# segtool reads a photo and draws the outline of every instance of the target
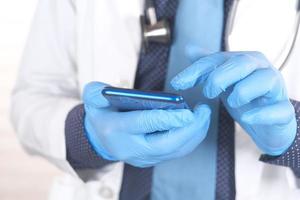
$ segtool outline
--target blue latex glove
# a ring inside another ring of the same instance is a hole
[[[148,110],[140,111],[120,112],[110,107],[108,102],[101,94],[102,89],[107,85],[97,82],[92,82],[85,87],[83,96],[85,111],[85,125],[86,133],[91,144],[98,154],[106,159],[113,160],[123,161],[129,164],[140,167],[147,167],[152,166],[162,161],[172,159],[183,156],[191,152],[206,136],[210,121],[210,116],[211,112],[208,106],[205,105],[197,106],[193,112],[187,109],[169,110]]]
[[[195,61],[192,65],[174,77],[171,83],[174,88],[179,90],[184,90],[193,87],[197,84],[203,84],[203,90],[204,96],[211,99],[220,96],[227,109],[233,117],[250,135],[259,148],[264,152],[270,155],[279,155],[286,151],[293,141],[296,134],[296,123],[295,112],[293,107],[289,100],[283,79],[280,72],[271,65],[264,55],[258,52],[221,52],[204,57],[197,60],[197,51],[193,46],[186,51],[191,60]]]

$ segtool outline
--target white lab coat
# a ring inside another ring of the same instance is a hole
[[[79,171],[74,171],[66,159],[66,151],[64,125],[67,114],[73,107],[81,102],[80,98],[84,85],[91,81],[100,81],[116,86],[129,88],[133,86],[138,57],[138,53],[140,49],[140,34],[139,17],[142,13],[143,1],[139,0],[124,1],[120,0],[40,0],[26,48],[12,100],[12,121],[16,129],[17,135],[23,146],[29,153],[42,156],[66,173],[65,177],[57,178],[51,190],[50,195],[50,200],[118,199],[122,175],[123,163],[112,164],[101,170]],[[300,198],[300,191],[297,187],[295,177],[288,168],[267,165],[257,160],[261,153],[245,133],[238,127],[236,141],[236,165],[237,199],[296,199]],[[288,78],[300,74],[298,69],[294,67],[287,67],[284,74],[292,98],[300,100],[300,89],[295,87],[297,77]],[[294,55],[299,52],[297,45],[289,65],[294,66],[299,66],[299,57]]]

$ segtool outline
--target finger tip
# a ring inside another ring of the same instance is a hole
[[[246,104],[250,102],[241,101],[243,100],[238,96],[237,97],[236,93],[232,93],[232,95],[231,93],[227,99],[227,102],[229,106],[233,108],[237,108],[241,107]]]
[[[207,98],[209,98],[210,94],[209,96],[209,91],[205,85],[202,90],[203,95]]]
[[[183,90],[187,89],[188,85],[185,82],[182,76],[180,75],[175,76],[170,82],[170,85],[176,90]]]
[[[171,81],[170,84],[172,88],[178,91],[178,89],[179,91],[181,87],[180,86],[177,82],[178,81]]]
[[[205,93],[204,96],[209,99],[213,99],[217,97],[217,95],[209,93]]]
[[[206,84],[205,85],[203,89],[203,94],[206,98],[211,99],[213,99],[217,97],[221,94],[222,90],[220,90],[217,88],[212,86],[212,85],[208,83]]]
[[[216,97],[209,89],[208,90],[206,86],[203,90],[203,94],[206,98],[211,99],[215,98]]]
[[[96,107],[104,107],[109,106],[109,103],[106,98],[104,98],[101,92],[107,85],[103,83],[93,81],[95,82],[91,82],[85,85],[82,97],[84,103]]]
[[[202,115],[204,113],[208,115],[211,115],[211,108],[206,104],[199,104],[195,106],[194,111],[198,116],[198,114]]]
[[[176,87],[179,81],[179,78],[177,74],[176,76],[175,76],[171,79],[170,84],[171,86]]]
[[[189,87],[181,81],[179,81],[175,80],[177,81],[171,82],[171,86],[174,87],[172,88],[178,91],[188,89]]]
[[[232,108],[237,108],[238,106],[236,102],[235,102],[231,96],[230,95],[227,99],[227,104]]]

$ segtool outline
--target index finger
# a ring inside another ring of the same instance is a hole
[[[119,119],[115,121],[122,121],[122,125],[121,129],[126,131],[131,134],[144,134],[168,130],[173,128],[177,128],[185,126],[193,122],[194,120],[194,115],[189,109],[161,110],[155,109],[153,110],[134,111],[124,112],[117,112]]]
[[[212,71],[227,60],[229,56],[229,52],[219,52],[221,53],[217,53],[201,58],[190,66],[175,76],[171,81],[171,85],[177,90],[184,90],[190,88],[194,86],[198,83],[200,83],[204,81]]]

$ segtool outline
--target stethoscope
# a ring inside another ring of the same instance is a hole
[[[291,56],[295,46],[299,29],[300,19],[300,0],[296,0],[295,8],[296,12],[293,25],[292,30],[279,54],[278,55],[272,62],[275,67],[281,71],[287,66],[287,62],[288,62]],[[233,0],[233,3],[231,9],[232,9],[230,13],[229,14],[226,24],[227,29],[225,31],[225,36],[224,34],[226,45],[226,49],[230,51],[231,49],[230,45],[228,42],[228,38],[229,38],[234,26],[234,23],[237,11],[240,1],[241,0]]]
[[[140,18],[141,27],[142,31],[142,46],[144,51],[146,51],[149,45],[149,43],[158,43],[168,45],[171,41],[171,30],[169,22],[169,19],[165,18],[162,19],[158,21],[156,12],[153,0],[145,0],[145,15],[142,15]]]
[[[164,18],[160,20],[157,19],[156,11],[153,0],[145,0],[145,15],[141,16],[140,21],[141,19],[142,37],[142,46],[144,51],[146,51],[150,43],[157,43],[166,45],[170,44],[172,36],[170,26],[168,19]],[[294,25],[289,37],[280,53],[276,59],[276,65],[279,70],[282,70],[286,65],[294,49],[299,29],[300,19],[300,0],[298,0],[296,7],[296,12]],[[230,50],[230,46],[227,41],[232,31],[234,25],[234,21],[236,13],[240,0],[233,0],[233,4],[226,23],[227,28],[224,35],[226,43],[226,49]]]

